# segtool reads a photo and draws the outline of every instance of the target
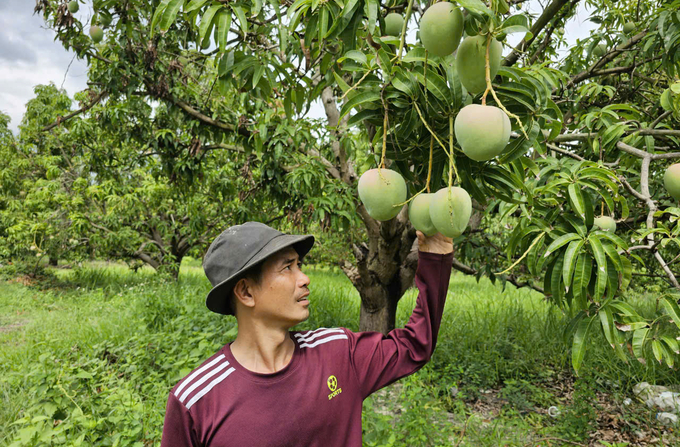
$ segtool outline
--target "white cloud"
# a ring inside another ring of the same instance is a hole
[[[59,42],[54,42],[54,32],[46,28],[41,15],[33,15],[34,3],[26,0],[0,0],[0,111],[9,114],[12,120],[10,125],[12,130],[16,131],[25,110],[25,105],[33,96],[34,85],[54,82],[59,88],[62,84],[71,98],[77,92],[86,88],[87,68],[85,61],[75,59],[67,73],[67,69],[73,57],[73,53],[64,49]],[[568,23],[565,30],[569,43],[574,44],[578,38],[582,39],[588,36],[596,26],[586,20],[591,15],[584,6],[579,6],[578,15]],[[318,101],[312,107],[309,116],[316,117],[324,117],[323,107]],[[88,22],[89,9],[82,5],[77,17],[84,23]],[[527,7],[531,13],[539,13],[542,9],[537,0],[532,0]],[[522,38],[520,34],[509,35],[507,43],[515,45]],[[411,43],[415,43],[415,29],[408,31],[407,40]]]
[[[59,88],[63,82],[63,87],[71,97],[77,92],[86,88],[87,68],[85,61],[75,60],[68,69],[74,54],[64,49],[60,43],[54,41],[55,33],[46,28],[41,15],[33,15],[34,3],[24,0],[0,0],[0,43],[3,47],[0,51],[0,110],[11,117],[10,129],[16,131],[25,111],[25,105],[34,95],[33,90],[35,85],[53,83]],[[13,47],[8,49],[7,44]]]

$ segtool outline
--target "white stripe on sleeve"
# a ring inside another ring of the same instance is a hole
[[[313,335],[311,334],[304,335],[300,337],[299,338],[300,341],[305,342],[309,342],[321,336],[329,334],[334,333],[344,334],[344,330],[338,328],[336,329],[329,329],[314,333]]]
[[[190,393],[194,391],[198,387],[208,380],[208,379],[216,374],[222,370],[230,364],[227,360],[219,365],[200,379],[190,386],[182,395],[179,399],[182,404]]]
[[[195,371],[183,381],[181,385],[177,388],[174,394],[178,397],[183,388],[187,385],[194,379],[203,372],[210,368],[225,358],[225,354],[220,354],[220,355],[207,364]]]
[[[187,404],[186,408],[189,409],[202,397],[206,394],[215,386],[221,382],[235,370],[235,368],[231,367],[224,373],[211,382],[192,398]]]
[[[310,343],[304,343],[300,344],[300,348],[308,347],[311,348],[318,346],[318,345],[326,343],[330,341],[342,339],[348,339],[347,335],[336,335],[334,336],[333,336],[318,340],[316,342]]]

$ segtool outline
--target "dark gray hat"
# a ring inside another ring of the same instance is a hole
[[[278,251],[291,246],[297,251],[299,257],[303,258],[314,245],[314,235],[291,235],[285,234],[259,222],[247,222],[241,225],[232,226],[224,231],[214,240],[204,257],[203,266],[205,272],[213,287],[206,299],[206,304],[209,309],[214,312],[227,315],[233,315],[229,302],[230,293],[235,284],[242,274],[252,267]]]

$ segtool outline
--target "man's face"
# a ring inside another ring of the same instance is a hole
[[[253,310],[253,316],[272,325],[282,325],[286,327],[291,327],[307,319],[309,315],[308,285],[311,279],[301,271],[301,264],[297,252],[292,248],[288,248],[269,257],[262,266],[262,280],[259,286],[253,287],[253,294],[255,298],[255,306]]]

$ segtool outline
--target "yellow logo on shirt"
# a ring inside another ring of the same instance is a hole
[[[329,400],[330,400],[338,395],[342,392],[342,388],[338,388],[337,378],[333,375],[330,375],[327,380],[327,384],[331,392],[328,396]]]

